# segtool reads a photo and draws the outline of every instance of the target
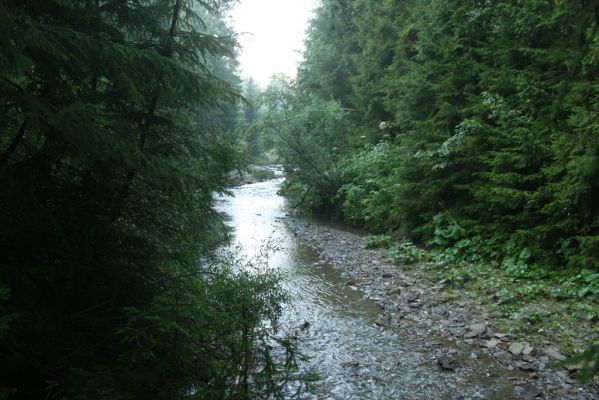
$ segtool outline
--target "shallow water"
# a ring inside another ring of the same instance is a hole
[[[496,373],[488,377],[485,359],[477,360],[476,368],[466,368],[456,372],[443,371],[438,366],[430,348],[423,347],[408,334],[400,331],[383,330],[372,323],[381,311],[375,303],[367,299],[363,292],[346,285],[339,270],[320,260],[319,253],[293,234],[284,221],[288,206],[284,198],[276,194],[283,178],[241,186],[233,189],[233,197],[218,198],[219,209],[230,216],[229,224],[233,230],[234,240],[248,256],[254,255],[268,242],[275,243],[280,248],[271,255],[269,266],[284,271],[287,276],[285,287],[291,294],[292,302],[283,315],[283,330],[298,332],[298,345],[300,352],[312,358],[302,367],[315,370],[322,379],[315,384],[319,395],[306,395],[306,398],[335,399],[515,399],[513,385],[508,374]],[[305,332],[298,328],[307,321],[311,325]],[[441,338],[431,336],[431,342],[444,342]]]

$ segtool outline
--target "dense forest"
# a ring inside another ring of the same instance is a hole
[[[466,4],[445,1],[425,2],[325,1],[312,24],[306,56],[290,103],[301,117],[284,135],[291,153],[282,156],[297,165],[299,182],[312,186],[315,207],[338,210],[346,220],[375,231],[396,230],[422,243],[456,244],[493,258],[509,257],[518,262],[538,261],[548,266],[596,269],[599,253],[598,221],[599,175],[597,131],[598,91],[598,36],[596,31],[599,14],[595,2],[473,2]],[[337,150],[317,154],[311,147]],[[301,160],[299,146],[307,150]],[[305,128],[301,135],[292,130]]]
[[[449,249],[468,260],[484,259],[514,269],[566,270],[573,274],[585,270],[579,278],[588,284],[587,296],[599,296],[599,125],[597,121],[599,109],[599,4],[595,1],[550,2],[546,1],[455,2],[449,1],[327,1],[322,2],[310,27],[306,53],[295,82],[276,78],[260,98],[262,136],[253,141],[264,148],[275,147],[291,173],[286,190],[305,196],[309,209],[335,216],[376,233],[391,233],[430,247]]]
[[[243,83],[237,74],[235,35],[225,17],[234,0],[4,0],[0,6],[0,399],[70,399],[281,398],[288,395],[288,379],[299,379],[293,345],[275,335],[286,296],[276,274],[249,273],[239,255],[214,251],[226,240],[227,232],[215,208],[214,194],[227,192],[227,173],[251,162],[282,162],[288,176],[282,190],[306,210],[342,220],[372,233],[371,242],[399,243],[390,254],[400,260],[434,257],[455,282],[475,279],[482,263],[525,290],[517,292],[506,286],[489,288],[503,297],[571,302],[593,328],[591,339],[599,337],[599,63],[599,0],[469,0],[321,0],[307,33],[306,50],[295,80],[277,76],[263,92],[252,79]],[[591,375],[599,370],[599,347],[595,344],[585,356],[596,359]]]
[[[523,293],[513,293],[503,286],[505,296],[531,296],[556,300],[573,299],[586,310],[589,322],[599,319],[599,41],[599,2],[583,0],[567,1],[423,1],[325,0],[320,3],[309,29],[304,58],[295,81],[274,80],[260,98],[260,135],[253,142],[266,149],[275,148],[290,174],[284,189],[310,210],[338,218],[386,238],[403,240],[398,257],[412,257],[405,252],[417,253],[411,242],[434,251],[448,266],[467,265],[452,274],[476,275],[473,265],[483,263],[526,286]],[[460,280],[481,278],[461,275]]]
[[[0,339],[0,399],[89,399],[260,398],[279,393],[286,366],[292,366],[292,358],[280,365],[269,356],[276,343],[271,337],[284,297],[276,276],[243,272],[243,262],[235,255],[211,255],[225,233],[213,206],[213,194],[225,191],[224,173],[239,167],[244,155],[233,134],[241,80],[236,75],[236,42],[224,16],[230,6],[226,1],[159,0],[149,1],[91,0],[12,0],[0,2]]]

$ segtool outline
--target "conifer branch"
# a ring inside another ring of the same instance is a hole
[[[19,129],[17,133],[6,150],[0,155],[0,169],[2,169],[23,139],[24,136],[27,130],[27,126],[28,118],[25,118]]]
[[[152,118],[153,118],[159,98],[159,89],[157,86],[151,99],[146,116],[142,124],[138,146],[141,150],[144,148],[150,128]],[[165,57],[170,58],[172,55],[172,43],[175,34],[181,8],[181,0],[176,0],[174,6],[173,15],[169,31],[169,41],[166,45]]]

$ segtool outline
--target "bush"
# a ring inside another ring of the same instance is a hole
[[[370,235],[366,237],[365,242],[365,248],[389,248],[393,242],[392,236],[382,234],[384,235]]]
[[[394,174],[397,154],[391,144],[382,143],[374,146],[368,146],[352,158],[345,159],[341,165],[341,175],[343,184],[337,193],[336,197],[341,204],[343,215],[346,220],[355,225],[364,227],[376,232],[383,232],[391,230],[397,230],[401,225],[399,206],[397,200],[400,187]]]

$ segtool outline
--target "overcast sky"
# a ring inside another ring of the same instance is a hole
[[[239,39],[242,49],[239,58],[242,76],[251,76],[265,88],[272,73],[283,73],[288,76],[295,77],[297,65],[300,60],[305,34],[312,11],[315,7],[318,0],[240,0],[231,14],[234,29],[242,34]]]

